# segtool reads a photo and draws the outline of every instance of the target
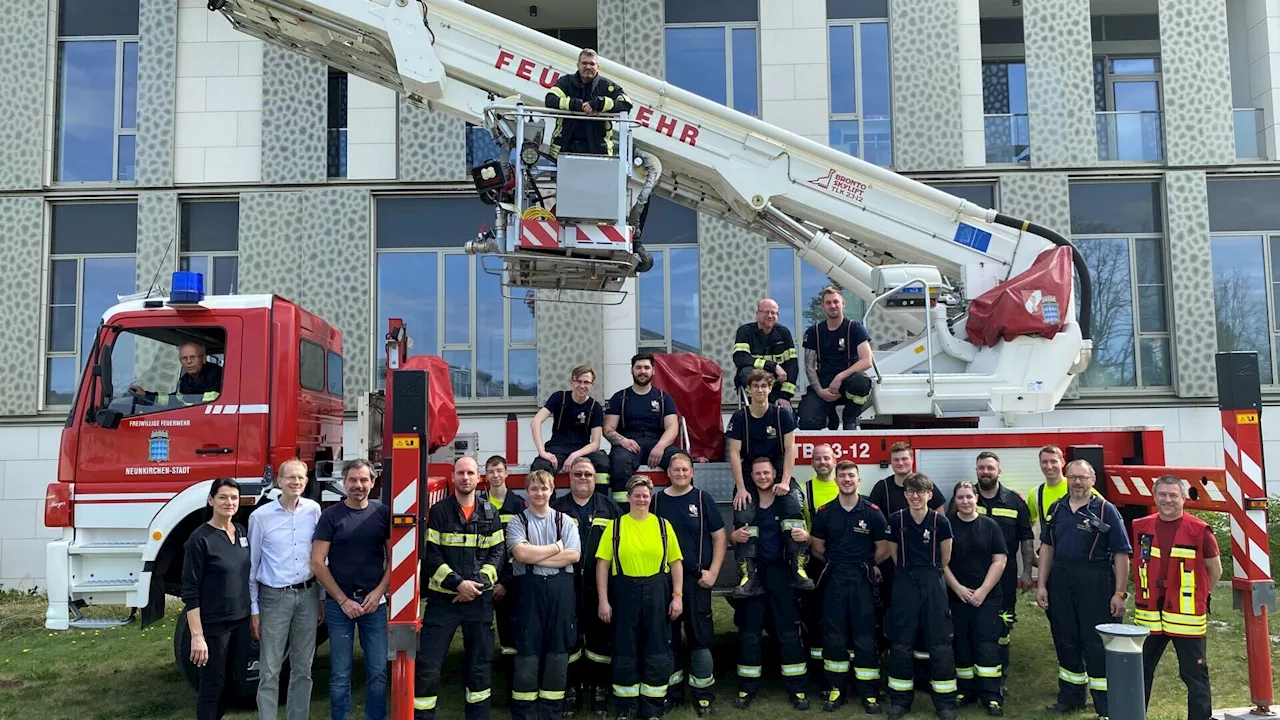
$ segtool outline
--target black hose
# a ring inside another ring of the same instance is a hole
[[[1092,287],[1090,274],[1084,258],[1079,250],[1071,241],[1052,230],[1041,225],[1003,214],[997,213],[994,221],[999,224],[1043,237],[1058,246],[1071,248],[1073,265],[1076,272],[1080,288],[1079,304],[1080,308],[1078,321],[1083,339],[1091,339],[1092,302]]]

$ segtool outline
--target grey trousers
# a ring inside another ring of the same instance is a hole
[[[263,585],[259,591],[260,627],[260,675],[257,698],[260,720],[277,720],[280,674],[287,647],[291,668],[287,699],[287,720],[308,720],[312,688],[311,669],[316,643],[321,585],[317,582],[311,588],[303,590],[278,589]]]

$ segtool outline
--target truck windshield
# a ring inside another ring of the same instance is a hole
[[[113,341],[111,381],[113,392],[110,407],[128,417],[194,406],[215,401],[222,391],[226,332],[221,328],[146,328],[122,331]]]

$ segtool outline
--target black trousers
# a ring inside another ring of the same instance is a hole
[[[824,691],[830,688],[824,668],[823,651],[824,638],[823,611],[823,588],[820,583],[813,591],[800,593],[799,601],[802,632],[802,641],[808,650],[809,664],[809,679]],[[826,565],[821,561],[810,556],[806,569],[809,576],[817,584],[824,576]],[[875,615],[872,619],[874,628]]]
[[[873,581],[868,574],[870,568],[829,568],[823,575],[819,591],[822,596],[823,622],[823,662],[828,688],[843,691],[847,688],[851,662],[854,678],[852,689],[855,696],[864,701],[874,701],[878,698],[880,674],[878,653],[876,647],[876,616]]]
[[[635,434],[626,436],[640,446],[640,453],[632,453],[620,444],[612,445],[609,455],[610,473],[609,481],[615,502],[623,504],[625,509],[626,497],[625,492],[626,484],[641,466],[647,465],[650,452],[660,439],[660,435],[651,435]],[[666,471],[672,456],[680,449],[673,444],[665,449],[659,465],[661,470]]]
[[[1156,668],[1168,644],[1172,643],[1176,652],[1180,677],[1187,688],[1187,720],[1209,720],[1213,713],[1212,697],[1206,655],[1206,636],[1191,637],[1171,636],[1162,633],[1149,635],[1143,647],[1146,701],[1149,705]]]
[[[698,586],[700,572],[685,572],[683,586],[683,614],[671,623],[672,635],[671,645],[674,658],[674,670],[668,684],[668,698],[682,702],[685,692],[686,673],[690,693],[695,701],[714,701],[713,685],[715,681],[711,648],[714,642],[714,625],[712,613],[712,591]]]
[[[1108,715],[1105,654],[1101,637],[1095,628],[1099,624],[1121,621],[1110,614],[1110,602],[1115,586],[1113,565],[1110,561],[1062,561],[1054,560],[1047,584],[1049,605],[1047,613],[1059,665],[1059,704],[1071,707],[1085,707],[1087,687],[1091,692],[1095,711],[1100,715]]]
[[[1017,565],[1018,560],[1016,554],[1010,553],[1008,557],[1008,564],[998,586],[1000,597],[999,615],[1000,623],[1000,632],[997,641],[1002,677],[1008,677],[1010,670],[1010,641],[1012,628],[1017,620],[1016,608],[1018,591],[1017,584],[1019,576]],[[989,595],[987,601],[991,601],[993,596]]]
[[[791,539],[789,525],[803,526],[804,518],[801,494],[798,482],[792,480],[787,494],[773,501],[777,504],[776,517],[782,525],[782,543],[784,553],[788,559],[794,558],[800,551],[808,547],[807,543],[798,543]],[[758,511],[760,491],[750,478],[744,478],[744,485],[751,497],[751,501],[741,510],[734,510],[734,528],[743,527],[754,528]],[[752,532],[747,542],[733,545],[735,560],[740,561],[756,558],[758,553],[758,532]]]
[[[514,657],[517,653],[517,645],[518,619],[520,604],[519,596],[522,577],[509,575],[499,579],[505,589],[505,594],[501,600],[494,600],[492,604],[499,651],[504,658]],[[509,563],[506,568],[510,571]]]
[[[247,652],[251,644],[250,620],[246,618],[226,623],[214,623],[204,626],[205,640],[209,652],[208,663],[198,669],[198,689],[196,711],[197,720],[220,720],[226,713],[236,698],[240,685],[246,680],[247,662]]]
[[[758,569],[764,593],[757,596],[735,600],[735,617],[739,638],[738,676],[739,692],[754,695],[760,689],[763,663],[762,636],[767,622],[773,623],[771,632],[780,647],[780,656],[783,684],[788,694],[793,695],[804,692],[807,664],[799,633],[799,621],[796,592],[791,586],[790,570],[786,565],[774,562],[761,562]]]
[[[960,693],[966,698],[976,698],[984,706],[994,702],[1003,705],[1002,684],[1002,672],[998,642],[1003,624],[1000,613],[1004,598],[998,585],[996,590],[986,598],[981,606],[975,607],[952,596],[950,604],[955,637],[954,641],[955,663]]]
[[[576,607],[578,639],[571,652],[570,675],[570,686],[582,689],[587,696],[600,695],[602,700],[606,699],[608,693],[602,691],[609,687],[612,668],[613,628],[598,618],[598,599],[593,576],[576,578],[579,584]]]
[[[881,574],[881,579],[876,597],[877,606],[876,611],[878,632],[877,636],[878,646],[881,653],[887,653],[891,645],[888,637],[886,619],[890,602],[893,596],[894,579],[897,573],[897,566],[892,558],[881,563],[877,566]],[[930,672],[929,665],[929,656],[922,629],[914,643],[913,656],[915,661],[914,672],[914,682],[919,685],[928,682]]]
[[[838,425],[836,414],[837,408],[843,407],[843,425],[846,430],[852,428],[854,420],[865,410],[872,388],[872,382],[865,373],[855,372],[843,381],[840,387],[841,396],[834,401],[827,401],[818,396],[815,388],[811,387],[807,389],[800,402],[797,415],[799,429],[806,430],[837,429]]]
[[[561,572],[553,575],[537,575],[529,573],[520,576],[521,593],[518,608],[518,633],[512,683],[512,717],[521,720],[559,720],[564,708],[565,692],[568,680],[568,658],[577,636],[574,609],[574,579],[571,573]]]
[[[615,714],[619,716],[654,718],[663,716],[668,683],[674,666],[671,650],[671,628],[668,609],[672,596],[670,576],[665,573],[648,577],[636,578],[620,575],[612,576],[609,589],[613,611],[613,682]]]
[[[945,584],[941,570],[926,568],[898,567],[894,582],[893,597],[886,616],[886,630],[890,643],[890,654],[888,666],[890,698],[893,705],[909,710],[914,700],[913,648],[922,630],[929,656],[930,678],[934,707],[939,711],[956,706],[957,687],[953,643],[954,634]]]
[[[494,641],[492,628],[493,610],[491,593],[485,593],[470,602],[451,602],[451,596],[431,592],[424,612],[422,629],[419,635],[419,647],[415,665],[415,698],[434,698],[438,696],[442,665],[458,628],[462,629],[464,646],[463,679],[465,694],[465,719],[470,720],[490,720],[491,668]],[[434,720],[435,712],[433,708],[428,710],[415,709],[414,720]]]
[[[535,458],[529,465],[530,472],[541,470],[555,474],[560,471],[560,467],[568,456],[578,450],[582,446],[560,445],[548,443],[544,445],[546,451],[557,458],[557,463],[554,467],[550,462],[540,456]],[[610,462],[608,457],[603,451],[597,450],[584,456],[592,462],[595,470],[597,489],[602,485],[607,489],[610,476]]]

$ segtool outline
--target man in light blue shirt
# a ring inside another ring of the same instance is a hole
[[[279,498],[252,513],[249,518],[251,630],[260,643],[260,674],[257,701],[260,720],[277,720],[279,677],[286,647],[289,651],[291,670],[286,711],[288,720],[307,720],[312,687],[311,668],[315,648],[317,626],[323,615],[322,593],[310,566],[312,541],[321,512],[319,504],[302,496],[308,481],[308,468],[300,459],[285,461],[279,469],[278,484],[282,492]]]

